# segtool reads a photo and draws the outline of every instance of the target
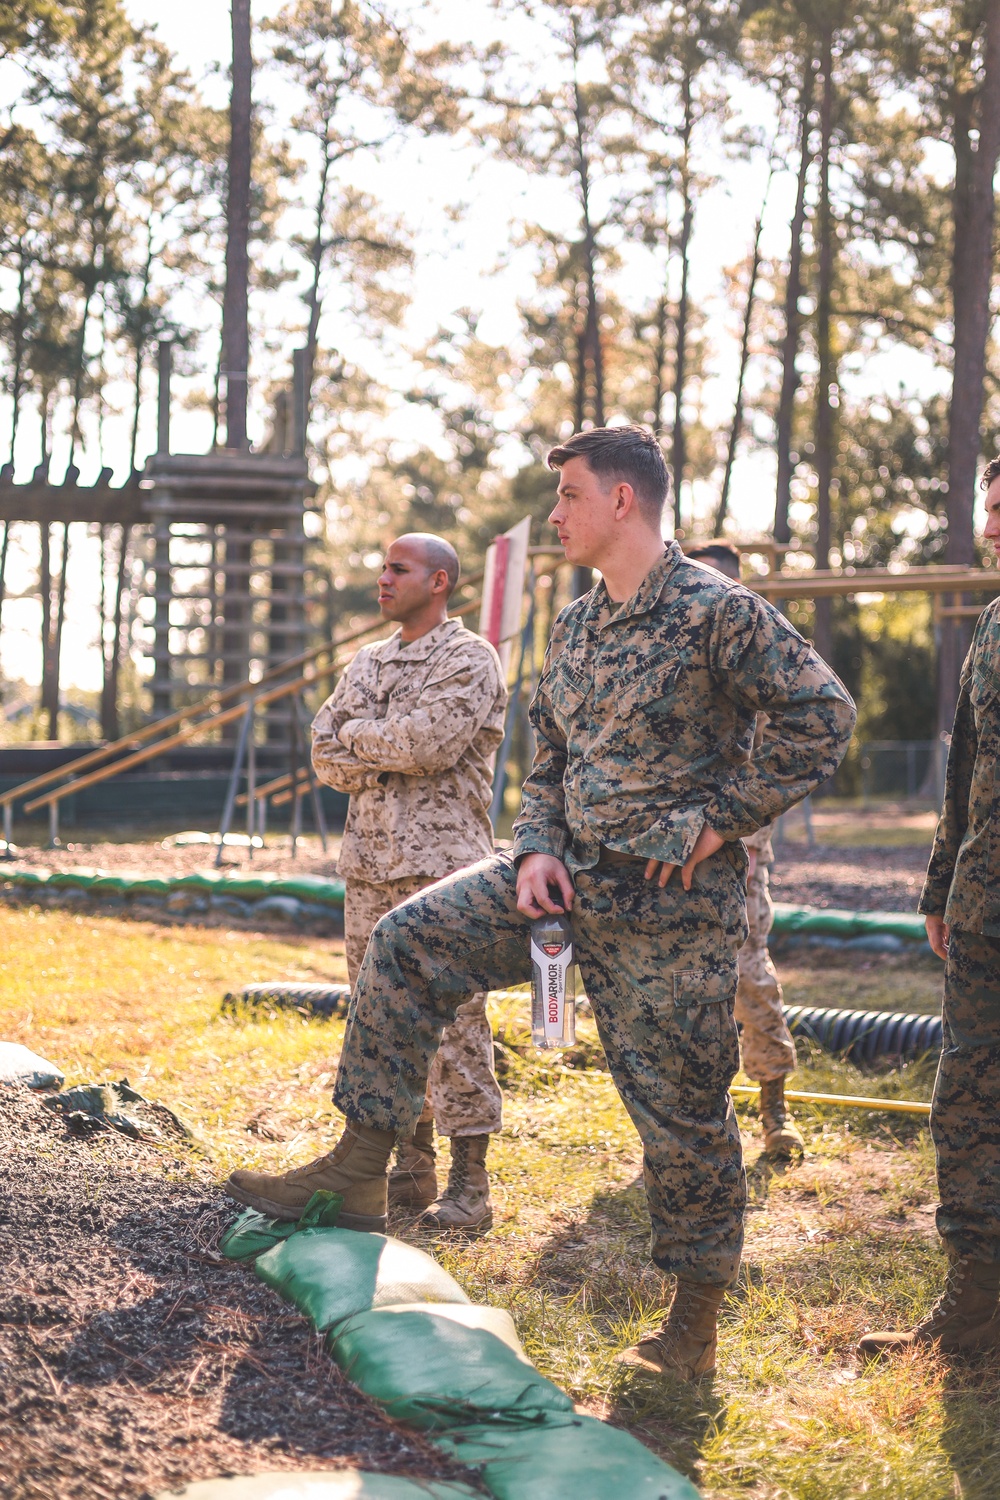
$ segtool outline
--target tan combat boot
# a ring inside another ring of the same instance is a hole
[[[490,1136],[484,1135],[451,1138],[451,1163],[447,1187],[441,1198],[420,1216],[419,1227],[435,1231],[459,1231],[467,1235],[482,1235],[490,1229],[493,1221],[489,1182],[485,1162]]]
[[[717,1319],[719,1309],[727,1293],[726,1289],[678,1278],[669,1313],[659,1332],[619,1355],[617,1362],[656,1373],[667,1374],[691,1382],[714,1372],[717,1346]]]
[[[944,1290],[925,1319],[910,1331],[876,1331],[865,1335],[859,1342],[858,1353],[863,1360],[871,1360],[915,1346],[935,1345],[945,1353],[981,1350],[1000,1346],[1000,1263],[978,1261],[966,1256],[952,1256]]]
[[[388,1177],[388,1201],[390,1205],[417,1211],[426,1209],[437,1200],[438,1186],[435,1168],[434,1125],[433,1120],[422,1120],[417,1123],[412,1137],[401,1139],[397,1146],[397,1161]]]
[[[387,1226],[387,1168],[397,1132],[391,1130],[381,1130],[348,1121],[342,1136],[330,1153],[299,1168],[275,1175],[239,1170],[233,1172],[223,1187],[229,1196],[269,1217],[289,1221],[297,1221],[313,1194],[320,1189],[343,1194],[343,1205],[337,1221],[339,1227],[357,1230],[384,1232]]]
[[[762,1083],[760,1087],[759,1111],[764,1135],[766,1155],[786,1160],[794,1155],[805,1155],[805,1143],[800,1131],[788,1111],[784,1095],[785,1075]]]

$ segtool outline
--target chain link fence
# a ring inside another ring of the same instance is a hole
[[[859,747],[862,804],[866,805],[873,799],[889,797],[914,798],[936,792],[939,755],[934,753],[941,748],[936,740],[876,740],[861,743]]]

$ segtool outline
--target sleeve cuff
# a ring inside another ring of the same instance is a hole
[[[563,861],[569,841],[568,831],[563,828],[550,826],[527,828],[515,831],[513,846],[513,857],[516,865],[525,855],[532,853],[543,853]]]
[[[771,821],[767,816],[754,815],[732,794],[722,792],[710,800],[703,810],[703,822],[727,842],[732,842],[755,833]]]
[[[921,895],[917,905],[918,914],[922,916],[934,916],[944,918],[947,907],[947,896],[943,900],[938,893],[924,891]]]

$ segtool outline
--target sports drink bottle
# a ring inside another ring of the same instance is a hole
[[[564,1048],[575,1043],[576,985],[572,926],[567,915],[553,915],[535,919],[530,929],[530,950],[532,966],[532,1042],[537,1048]]]

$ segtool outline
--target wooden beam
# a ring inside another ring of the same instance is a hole
[[[975,592],[1000,593],[1000,571],[978,567],[916,566],[901,572],[892,572],[886,569],[867,569],[848,574],[838,570],[805,570],[798,572],[759,575],[746,580],[746,585],[767,598],[795,599],[906,592]]]
[[[139,488],[132,484],[116,488],[107,485],[88,487],[66,487],[30,482],[22,485],[0,484],[0,520],[13,523],[28,522],[37,524],[87,522],[131,526],[142,522]]]

